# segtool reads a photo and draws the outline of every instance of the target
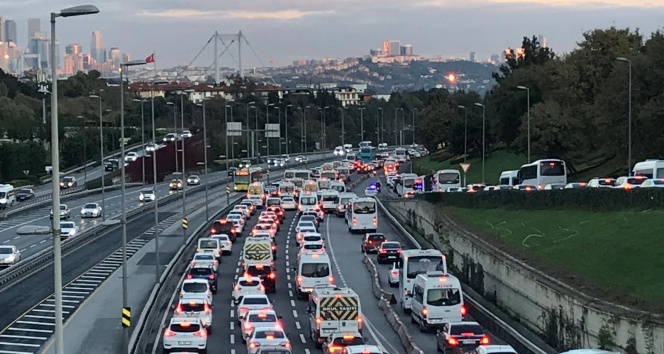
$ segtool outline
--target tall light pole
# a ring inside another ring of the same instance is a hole
[[[267,156],[266,157],[266,161],[270,155],[270,139],[269,134],[270,136],[270,132],[267,128],[265,132],[266,146],[267,146],[266,151]],[[266,105],[266,128],[270,127],[269,126],[269,109],[270,107],[274,107],[275,105],[274,103],[270,103]],[[268,170],[269,168],[269,163],[268,165]]]
[[[485,118],[486,118],[485,114],[486,112],[485,105],[481,103],[475,103],[475,106],[482,107],[482,182],[484,185],[485,181],[485,129],[486,125],[485,124]]]
[[[206,220],[209,220],[209,210],[208,203],[209,205],[208,192],[208,186],[209,182],[208,173],[208,157],[207,159],[208,153],[207,139],[206,120],[206,114],[205,97],[202,101],[202,104],[197,105],[202,107],[203,119],[203,128],[204,158],[205,180],[205,202]],[[226,139],[226,150],[228,146],[227,137]],[[225,160],[228,161],[228,156]],[[229,153],[226,151],[226,155]]]
[[[225,107],[224,117],[226,125],[226,134],[225,141],[226,139],[225,154],[227,155],[226,162],[226,171],[228,174],[229,168],[229,159],[233,159],[235,158],[234,151],[234,137],[230,135],[231,141],[231,146],[232,152],[229,158],[228,154],[228,145],[229,132],[227,128],[229,123],[228,118],[228,109],[230,109],[231,111],[231,120],[232,122],[232,106],[226,104]]]
[[[176,106],[174,102],[168,102],[165,104],[172,106],[173,108],[173,121],[174,125],[173,126],[175,138],[174,145],[174,149],[175,155],[174,153],[175,161],[175,172],[178,172],[179,168],[178,167],[178,162],[177,151],[178,153],[177,146],[178,136],[177,131],[176,110]]]
[[[102,205],[102,221],[105,221],[105,188],[105,177],[104,154],[104,149],[103,126],[103,119],[102,98],[98,95],[90,95],[89,98],[95,98],[99,100],[99,113],[100,145],[100,159],[101,163],[100,167],[101,183]]]
[[[322,148],[325,149],[327,145],[327,141],[326,126],[326,110],[330,108],[329,106],[325,106],[323,109],[322,129],[322,144],[323,144]]]
[[[52,178],[51,184],[52,188],[52,206],[54,215],[52,224],[54,259],[54,308],[55,326],[54,330],[55,344],[55,354],[64,354],[63,324],[62,273],[62,258],[61,249],[59,208],[60,202],[59,177],[60,173],[59,158],[59,141],[57,89],[57,65],[51,65],[51,78],[52,82],[51,99],[51,117],[52,121],[51,128]],[[50,13],[50,20],[51,26],[50,63],[57,63],[56,49],[56,18],[61,17],[69,17],[93,14],[99,13],[99,9],[92,5],[84,5],[67,8],[62,10],[58,13]]]
[[[120,85],[121,105],[120,109],[121,117],[121,136],[120,140],[122,161],[120,161],[121,169],[121,212],[122,234],[123,256],[122,274],[123,296],[123,307],[128,307],[127,282],[127,267],[126,263],[127,255],[127,236],[126,203],[126,182],[124,156],[125,158],[125,131],[124,108],[124,70],[132,66],[146,65],[146,60],[134,60],[124,63],[122,63],[120,69]],[[129,327],[123,327],[123,350],[125,354],[128,354],[129,334]]]
[[[364,141],[364,137],[363,116],[363,111],[367,108],[365,107],[362,107],[358,108],[361,114],[361,141]]]
[[[287,104],[284,110],[285,120],[285,132],[286,150],[286,154],[289,154],[289,150],[288,131],[288,117],[287,112],[290,106],[292,110],[292,104]]]
[[[303,140],[304,144],[304,150],[306,153],[307,149],[307,124],[306,126],[307,121],[306,114],[306,110],[310,109],[312,107],[310,106],[306,106],[303,112],[304,112],[303,120],[304,132]]]
[[[379,143],[385,142],[384,141],[384,112],[383,107],[379,107],[379,109],[381,113],[381,122],[380,126]]]
[[[531,144],[530,123],[530,91],[529,87],[523,86],[517,86],[517,89],[521,90],[525,90],[527,93],[527,160],[529,164],[531,161]]]
[[[397,111],[401,110],[403,115],[403,108],[395,108],[394,117],[394,129],[395,141],[395,145],[399,145],[398,132],[398,120]]]
[[[159,222],[158,217],[158,204],[156,200],[157,172],[156,158],[158,146],[156,142],[155,108],[154,101],[154,81],[151,84],[151,116],[152,138],[154,145],[154,149],[152,153],[153,188],[153,193],[155,196],[155,201],[153,202],[154,218],[155,255],[155,269],[156,285],[160,282],[161,269],[160,262],[160,257],[159,253],[160,249],[159,242],[159,231],[158,226]]]
[[[341,111],[341,132],[342,146],[345,145],[345,107],[343,106],[338,109]]]
[[[259,136],[258,127],[258,107],[254,105],[255,116],[254,137],[254,157],[257,158],[260,153],[260,151],[258,141],[258,134]],[[258,158],[257,161],[258,163]]]
[[[467,160],[467,129],[468,111],[465,105],[458,105],[458,108],[464,110],[464,158],[464,162],[468,161]]]
[[[186,139],[183,135],[181,141],[182,172],[182,219],[186,218],[186,171],[185,148],[185,139]],[[185,128],[184,123],[184,95],[192,90],[185,90],[181,95],[181,131],[184,131]],[[182,228],[183,243],[186,243],[186,229]]]
[[[249,114],[250,106],[254,106],[255,105],[255,101],[251,101],[246,104],[246,119],[247,139],[246,145],[247,147],[247,156],[249,156],[251,136],[250,128],[249,123]]]
[[[141,136],[143,151],[144,151],[143,155],[145,155],[145,143],[144,136],[145,138],[144,127],[144,104],[147,100],[139,99],[135,99],[132,101],[136,102],[140,102],[141,104]],[[142,184],[145,185],[145,157],[143,157],[142,160]]]
[[[324,126],[323,119],[323,110],[321,107],[317,107],[318,112],[319,110],[320,116],[321,128],[320,143],[320,147],[322,151],[323,143],[323,130],[324,132],[323,124]]]
[[[414,146],[415,142],[415,137],[416,133],[415,124],[415,113],[417,110],[417,108],[413,108],[412,113],[412,128],[411,126],[412,132],[412,143]]]
[[[632,62],[630,59],[623,57],[618,57],[616,60],[628,63],[629,68],[628,81],[629,79],[628,86],[628,176],[632,176],[632,168],[631,164],[632,150]]]

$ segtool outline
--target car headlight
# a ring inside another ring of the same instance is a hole
[[[70,231],[69,231],[68,235],[70,236],[74,236],[76,234],[76,230],[75,229]]]
[[[69,187],[73,186],[73,184],[74,183],[70,182],[68,184]]]
[[[139,195],[139,200],[144,200],[145,196],[144,198],[144,195],[140,194],[142,195]]]
[[[13,254],[9,256],[6,259],[6,261],[10,262],[14,262],[15,258],[15,255]]]
[[[81,209],[80,213],[83,214],[85,214],[85,210]]]

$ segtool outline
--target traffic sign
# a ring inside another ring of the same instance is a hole
[[[231,192],[230,186],[229,188],[227,185],[226,189],[226,193],[228,196]]]
[[[122,326],[126,328],[131,326],[131,307],[123,307],[122,310]]]
[[[465,163],[460,163],[460,165],[463,170],[464,174],[467,173],[468,170],[471,165],[471,163],[467,162],[463,162]]]
[[[186,230],[188,227],[188,222],[187,218],[183,218],[182,221],[182,228]]]
[[[267,172],[268,176],[270,174],[270,170],[268,168]]]

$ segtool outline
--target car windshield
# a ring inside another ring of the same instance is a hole
[[[61,228],[68,229],[76,227],[74,226],[76,225],[72,222],[62,222],[61,224]]]
[[[300,218],[300,222],[303,222],[308,221],[313,223],[316,219],[316,217],[312,215],[304,215]]]
[[[315,225],[313,221],[301,221],[298,223],[298,227],[301,228],[310,227],[315,228]]]
[[[472,333],[475,335],[483,335],[484,333],[483,329],[481,326],[474,324],[460,324],[456,325],[457,324],[451,326],[450,333],[452,335],[460,335],[463,333]]]
[[[259,314],[252,314],[248,316],[248,321],[254,323],[273,323],[277,321],[277,318],[275,314],[270,314],[263,313]]]
[[[195,268],[190,268],[189,273],[192,277],[197,278],[205,278],[209,276],[214,273],[213,269],[208,267],[199,267]]]
[[[285,198],[281,199],[284,201],[282,202],[288,202],[290,203],[294,202],[294,199],[290,197]]]
[[[243,306],[244,305],[266,305],[270,302],[266,299],[268,298],[260,297],[244,297],[242,301]]]
[[[266,204],[268,205],[266,206],[280,205],[281,201],[280,199],[276,198],[268,198]]]
[[[184,312],[201,312],[205,310],[205,306],[204,302],[191,301],[187,301],[185,300],[180,305],[181,310]]]
[[[220,236],[215,237],[215,239],[217,239],[221,241],[229,241],[229,240],[228,236],[224,235]]]
[[[428,290],[427,295],[427,304],[433,306],[449,306],[458,305],[461,301],[461,293],[460,289],[447,288],[445,289],[432,289]]]
[[[194,256],[194,260],[210,260],[210,261],[214,260],[214,256],[211,254],[205,253],[207,254],[197,254]]]
[[[281,339],[285,338],[285,336],[284,332],[280,331],[257,331],[254,336],[255,339]]]
[[[144,190],[142,190],[141,193],[144,194],[152,194],[153,192],[152,190],[146,189]]]
[[[65,211],[67,210],[67,206],[65,205],[60,205],[59,210],[61,211]]]
[[[208,287],[206,283],[201,283],[195,282],[197,283],[187,283],[183,285],[182,289],[184,292],[191,293],[199,293],[208,291]]]
[[[253,280],[249,279],[250,280],[241,280],[239,281],[239,285],[243,287],[251,286],[252,287],[256,287],[260,285],[260,281]]]
[[[186,323],[179,323],[177,324],[171,324],[170,329],[171,331],[181,333],[194,333],[199,331],[200,329],[200,325],[198,324]]]
[[[196,175],[192,175],[191,174],[190,179],[197,179],[200,178]]]
[[[372,201],[367,201],[363,202],[358,202],[354,203],[353,208],[353,212],[356,214],[372,214],[376,212],[376,203]]]
[[[255,266],[252,266],[248,267],[247,272],[249,275],[256,276],[265,275],[270,274],[271,270],[271,268],[266,266],[260,267],[262,268],[258,268]]]
[[[362,345],[365,343],[364,342],[363,338],[359,337],[355,337],[349,338],[345,336],[343,337],[336,338],[332,341],[334,345],[347,346]]]
[[[216,240],[200,240],[199,242],[200,248],[217,248],[218,246],[218,241]]]
[[[75,181],[74,180],[74,178],[72,177],[65,177],[64,179],[63,177],[63,182],[67,183]]]
[[[327,263],[302,263],[300,275],[306,277],[326,277],[330,275],[329,264]]]
[[[93,209],[97,208],[97,205],[92,203],[88,204],[87,203],[84,207],[84,209]]]
[[[322,237],[319,235],[306,235],[303,237],[303,241],[307,241],[311,242],[318,241],[322,240]]]
[[[12,248],[6,247],[0,247],[0,254],[12,254],[13,252]]]
[[[31,193],[31,190],[27,189],[22,189],[17,193],[22,194],[27,194]],[[3,195],[5,194],[3,193],[2,193]]]
[[[375,234],[373,235],[369,235],[368,238],[369,241],[381,241],[385,240],[385,239],[384,235],[379,234]]]
[[[399,243],[395,243],[385,242],[387,243],[383,243],[382,246],[383,249],[397,249],[401,248],[400,244]]]

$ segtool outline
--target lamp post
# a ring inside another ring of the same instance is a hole
[[[321,107],[317,107],[317,111],[318,110],[320,114],[321,130],[321,134],[319,139],[320,141],[320,150],[322,150],[323,142],[323,129],[324,131],[323,124],[324,126],[323,119],[323,110]]]
[[[185,148],[185,137],[181,134],[182,138],[181,139],[182,174],[182,219],[186,218],[186,171]],[[181,93],[181,129],[182,133],[185,129],[184,122],[184,96],[186,93],[193,92],[193,90],[186,90]],[[182,227],[183,244],[186,243],[186,229]]]
[[[95,98],[99,100],[99,117],[100,139],[100,159],[101,163],[100,167],[101,183],[102,205],[102,221],[105,221],[105,188],[105,183],[104,179],[105,179],[104,151],[103,126],[103,121],[102,116],[103,118],[102,100],[99,95],[90,95],[89,98]]]
[[[486,118],[485,114],[486,112],[485,105],[481,103],[475,103],[475,106],[482,107],[482,183],[485,183],[485,118]]]
[[[254,106],[255,118],[254,134],[253,135],[254,144],[253,145],[254,149],[253,154],[255,159],[256,158],[258,164],[258,155],[260,155],[260,151],[258,143],[259,138],[258,125],[258,110],[257,106]]]
[[[158,147],[156,141],[155,109],[154,102],[154,82],[151,83],[151,114],[152,138],[154,145],[154,149],[152,153],[153,188],[153,193],[155,196],[155,201],[153,202],[154,218],[155,253],[155,269],[156,285],[160,282],[161,271],[159,249],[160,251],[159,242],[159,231],[158,226],[159,222],[158,217],[158,204],[156,199],[157,173],[156,155]]]
[[[304,152],[308,151],[307,150],[307,128],[306,121],[307,123],[306,114],[306,110],[310,109],[312,107],[310,106],[306,106],[303,112],[304,112],[303,120],[304,130],[303,143],[304,141]]]
[[[517,86],[517,89],[527,91],[527,160],[529,164],[531,161],[531,144],[530,123],[530,90],[528,87],[524,86]]]
[[[326,125],[326,110],[330,108],[329,106],[325,106],[323,109],[322,129],[322,148],[323,150],[326,148],[327,144]]]
[[[384,111],[382,107],[379,107],[379,109],[381,113],[381,122],[380,126],[379,143],[385,142],[384,141]]]
[[[628,176],[632,176],[632,168],[631,164],[632,150],[632,62],[630,59],[623,57],[618,57],[616,60],[628,63],[629,68],[628,81],[629,79],[628,86]]]
[[[412,113],[412,128],[411,126],[412,132],[412,144],[415,145],[415,137],[416,133],[415,124],[415,113],[417,110],[417,108],[413,108]]]
[[[246,104],[246,119],[247,139],[247,143],[246,148],[247,152],[247,156],[249,156],[250,146],[250,142],[251,140],[250,135],[249,116],[249,110],[250,106],[254,106],[255,105],[255,101],[251,101]]]
[[[300,141],[300,152],[303,153],[304,151],[304,145],[303,134],[304,130],[303,126],[304,122],[303,113],[304,112],[303,108],[298,106],[297,108],[299,112],[300,120],[300,136],[301,134]]]
[[[343,106],[338,109],[341,111],[341,132],[342,146],[345,145],[345,107]]]
[[[462,105],[461,105],[456,106],[460,109],[464,110],[464,158],[464,162],[468,161],[467,160],[467,126],[468,112],[466,106]]]
[[[59,178],[60,173],[59,158],[59,142],[57,88],[57,65],[51,65],[51,78],[52,82],[51,99],[51,137],[52,179],[51,183],[52,189],[52,206],[54,215],[52,223],[53,243],[54,267],[54,320],[55,354],[64,354],[63,322],[62,275],[62,258],[61,249],[59,209],[60,201]],[[99,9],[92,5],[84,5],[67,8],[62,10],[58,13],[50,13],[50,20],[51,25],[50,62],[56,64],[56,18],[61,17],[69,17],[93,14],[99,13]]]
[[[83,161],[84,177],[84,181],[88,182],[87,181],[87,139],[86,130],[85,117],[81,115],[80,115],[76,117],[81,120],[81,131],[83,138]]]
[[[229,159],[233,159],[235,158],[234,151],[234,136],[230,136],[231,138],[231,148],[232,152],[229,158],[228,155],[228,145],[229,132],[227,128],[226,131],[226,139],[225,137],[226,143],[225,150],[227,156],[226,161],[226,173],[228,173],[229,169]],[[226,127],[228,127],[228,109],[230,109],[231,111],[231,120],[232,122],[232,106],[231,106],[227,104],[225,106],[225,113],[224,111],[225,116],[224,118],[226,123]]]
[[[269,109],[270,107],[274,107],[275,105],[274,103],[270,103],[266,105],[266,129],[265,134],[266,146],[266,152],[267,156],[266,157],[266,161],[269,161],[270,152],[270,132],[267,128],[269,127]],[[268,163],[268,170],[269,168],[269,162]]]
[[[363,111],[367,108],[365,107],[360,107],[359,110],[361,114],[361,141],[364,141],[364,137],[363,116]]]
[[[288,131],[288,117],[287,112],[290,106],[292,110],[292,104],[287,104],[284,110],[285,122],[285,130],[286,150],[286,154],[289,154],[289,150]]]
[[[145,155],[145,143],[144,136],[145,138],[144,127],[144,106],[145,100],[141,99],[135,99],[132,101],[136,102],[140,102],[141,104],[141,137],[142,145],[144,152],[143,154]],[[143,156],[142,161],[142,184],[145,185],[145,159]]]
[[[178,164],[177,151],[178,153],[177,146],[178,137],[177,132],[176,109],[176,106],[174,102],[169,102],[165,103],[173,107],[173,121],[174,125],[173,126],[175,138],[174,144],[175,160],[175,172],[178,172],[179,168],[178,169]]]
[[[123,307],[128,307],[127,282],[127,267],[126,263],[127,255],[127,241],[126,200],[125,196],[126,196],[125,166],[124,161],[120,161],[121,169],[121,213],[123,256],[122,275],[123,297]],[[135,60],[124,63],[122,63],[120,69],[120,85],[121,105],[120,109],[121,117],[121,137],[120,141],[121,149],[121,155],[124,160],[125,153],[125,132],[124,109],[124,80],[123,76],[126,68],[133,66],[145,65],[146,64],[145,60]],[[129,331],[129,327],[123,327],[123,349],[125,354],[128,353]]]
[[[204,158],[205,180],[205,202],[206,220],[209,220],[209,210],[208,203],[209,205],[208,194],[208,186],[209,182],[208,173],[208,157],[207,159],[208,151],[207,141],[206,118],[206,114],[205,99],[203,99],[201,104],[197,105],[202,107],[203,119],[203,130]],[[226,149],[227,151],[228,143],[226,138]],[[227,164],[228,162],[228,158],[226,158]],[[226,151],[226,156],[229,153]]]

